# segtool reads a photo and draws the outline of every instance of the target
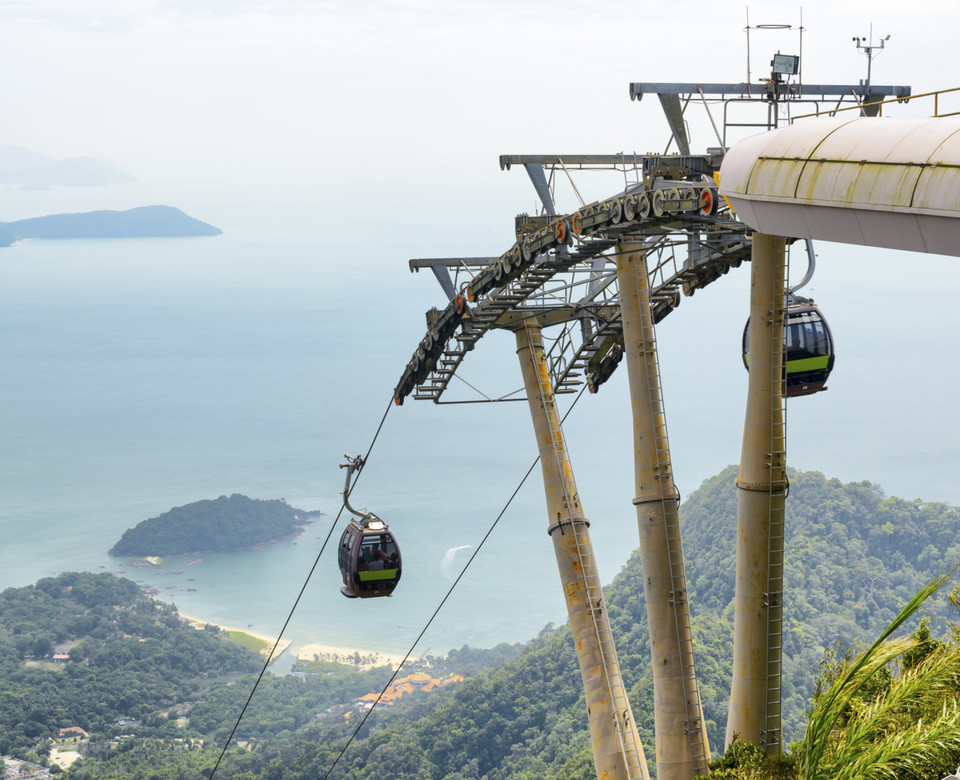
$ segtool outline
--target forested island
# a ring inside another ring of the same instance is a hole
[[[220,229],[189,216],[178,208],[162,205],[152,205],[123,211],[101,210],[89,212],[50,215],[9,222],[0,222],[0,247],[7,247],[18,241],[28,239],[128,238],[212,236],[222,234]]]
[[[361,672],[334,664],[302,664],[297,675],[265,675],[216,772],[216,780],[306,780],[324,776],[351,739],[337,766],[335,777],[371,777],[509,780],[522,777],[574,780],[592,776],[593,766],[582,684],[569,627],[546,627],[523,647],[465,648],[429,660],[433,677],[456,672],[468,679],[433,691],[407,694],[392,707],[377,706],[357,735],[362,695],[381,691],[391,673],[386,669]],[[61,728],[78,725],[90,732],[67,776],[72,779],[208,777],[251,692],[254,675],[218,681],[210,675],[254,665],[211,644],[202,651],[179,643],[222,639],[211,632],[180,634],[172,608],[141,599],[132,583],[103,575],[66,575],[0,594],[0,661],[5,687],[0,694],[0,751],[43,758]],[[960,511],[951,505],[888,497],[870,482],[843,484],[815,472],[792,472],[787,512],[783,706],[786,743],[801,739],[824,704],[826,693],[850,666],[850,655],[870,644],[931,577],[960,560]],[[691,493],[681,510],[698,676],[712,750],[721,751],[730,685],[736,520],[736,468],[730,467]],[[899,634],[914,638],[890,664],[874,667],[875,676],[842,714],[846,727],[823,730],[829,743],[820,777],[834,777],[850,728],[866,735],[853,752],[872,759],[887,738],[904,739],[944,713],[960,713],[960,693],[955,682],[923,688],[921,675],[945,659],[960,669],[956,607],[949,599],[950,581]],[[648,758],[653,766],[652,675],[639,555],[635,554],[604,592],[620,661]],[[717,778],[800,778],[793,752],[764,769],[755,752],[745,749],[714,762]],[[938,779],[960,765],[960,727],[945,732],[937,758],[929,749],[921,771],[896,771],[888,776]],[[48,654],[63,642],[72,643],[67,663],[53,671]],[[854,721],[879,709],[889,720],[869,732]],[[879,707],[903,681],[911,686],[901,703]],[[117,717],[136,717],[139,723],[118,735]]]
[[[125,532],[120,539],[108,552],[113,556],[157,557],[212,552],[233,552],[266,544],[301,533],[312,513],[292,507],[283,500],[257,500],[238,494],[210,500],[203,500],[172,509],[156,517],[145,520]]]

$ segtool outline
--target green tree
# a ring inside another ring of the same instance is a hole
[[[827,668],[828,684],[818,696],[802,743],[797,748],[801,780],[851,780],[863,778],[940,778],[960,761],[960,643],[948,645],[932,643],[925,623],[911,638],[891,639],[892,635],[949,579],[949,574],[933,578],[903,609],[882,634],[863,654]],[[897,659],[901,660],[898,674],[885,673]]]

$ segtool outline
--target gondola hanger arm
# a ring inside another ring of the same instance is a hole
[[[346,468],[347,471],[343,493],[344,507],[354,515],[361,518],[366,518],[369,513],[360,512],[353,508],[349,502],[349,496],[352,490],[351,481],[354,475],[360,473],[364,464],[363,458],[359,455],[352,458],[345,454],[346,463],[339,464],[340,468]]]

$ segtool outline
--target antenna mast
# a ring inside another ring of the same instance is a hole
[[[867,38],[863,37],[852,37],[857,49],[862,50],[866,54],[868,61],[867,77],[865,82],[861,80],[861,83],[869,89],[871,82],[872,59],[881,51],[885,48],[885,44],[890,38],[890,34],[880,40],[879,44],[874,45],[872,39],[872,22],[870,28],[869,43]]]
[[[798,84],[803,85],[803,33],[806,28],[803,25],[803,7],[800,8],[800,25],[796,28],[791,24],[756,24],[751,27],[750,22],[750,5],[746,7],[747,20],[747,26],[742,29],[747,35],[747,84],[749,84],[753,74],[750,65],[750,30],[796,30],[800,38],[800,54],[798,58],[798,69],[796,73],[790,75],[796,75]]]

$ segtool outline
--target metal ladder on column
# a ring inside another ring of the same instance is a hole
[[[634,767],[640,767],[639,745],[634,743],[628,723],[628,713],[632,713],[626,694],[626,687],[622,684],[615,686],[611,684],[608,669],[608,661],[616,656],[616,650],[611,631],[603,631],[598,622],[598,617],[605,609],[599,574],[595,563],[584,557],[581,545],[581,534],[585,526],[578,523],[571,523],[571,530],[573,534],[589,609],[601,656],[607,688],[616,713],[616,725],[629,778],[640,777],[634,773]]]
[[[657,392],[649,392],[649,400],[654,427],[656,463],[655,467],[661,499],[661,509],[664,521],[671,577],[671,600],[673,605],[680,656],[680,665],[685,707],[685,725],[694,775],[708,775],[710,757],[707,753],[703,731],[701,702],[695,670],[695,660],[686,587],[683,554],[679,518],[679,493],[673,503],[673,509],[668,511],[663,481],[673,474],[660,381],[659,361],[653,329],[652,315],[648,306],[644,318],[650,317],[649,325],[652,339],[643,339],[642,349],[647,373],[647,388],[657,388]]]
[[[598,571],[592,555],[586,557],[580,537],[588,525],[583,517],[573,517],[572,502],[566,491],[566,480],[561,480],[564,499],[570,518],[569,532],[573,535],[579,569],[584,587],[584,594],[601,658],[607,691],[616,713],[615,724],[627,773],[631,780],[642,776],[635,769],[641,767],[640,745],[634,741],[628,721],[632,712],[622,680],[618,686],[611,682],[608,665],[611,660],[617,658],[612,632],[602,630],[598,618],[606,610]],[[551,426],[553,453],[564,453],[564,457],[559,459],[558,470],[566,476],[570,467],[562,431],[558,423],[557,427]],[[541,359],[536,362],[537,381],[541,398],[554,397],[545,360]]]
[[[786,396],[785,351],[787,335],[786,298],[785,294],[781,304],[771,315],[775,325],[778,317],[780,321],[780,339],[773,339],[772,381],[771,438],[767,461],[770,478],[768,571],[765,598],[768,624],[766,674],[767,679],[766,726],[761,734],[765,751],[769,754],[782,753],[782,686],[783,596],[784,516],[782,500],[774,501],[774,497],[786,492]],[[788,290],[789,265],[785,256],[774,264],[774,290]]]

